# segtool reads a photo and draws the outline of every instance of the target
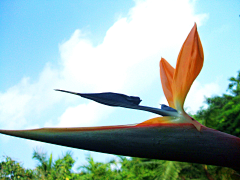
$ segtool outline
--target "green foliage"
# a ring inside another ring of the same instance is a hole
[[[53,162],[51,156],[48,158],[45,152],[38,154],[33,157],[38,157],[39,163],[35,169],[33,170],[24,169],[20,164],[9,157],[6,157],[5,160],[0,163],[0,179],[17,179],[24,180],[33,179],[38,180],[42,179],[55,180],[118,180],[126,179],[133,180],[183,180],[197,179],[206,180],[232,180],[239,179],[240,177],[234,170],[228,168],[190,163],[158,160],[139,158],[134,157],[130,158],[119,156],[116,159],[106,163],[99,162],[95,162],[91,156],[86,157],[87,162],[88,163],[79,167],[80,173],[75,173],[71,170],[75,161],[72,157],[72,153],[68,152],[64,155]],[[46,163],[47,161],[48,164],[43,165],[42,162]]]
[[[17,162],[11,158],[7,156],[5,156],[3,161],[0,164],[0,178],[3,180],[11,179],[14,180],[18,179],[19,180],[25,180],[32,179],[33,177],[33,171],[31,170],[25,170],[19,162]]]
[[[80,166],[78,169],[82,171],[80,174],[79,178],[83,179],[84,180],[93,180],[107,179],[117,179],[117,177],[115,177],[115,171],[111,169],[111,165],[116,163],[113,161],[112,161],[108,163],[94,162],[93,158],[90,155],[86,157],[87,163],[88,161],[87,165]]]
[[[178,178],[180,170],[181,170],[181,168],[178,162],[170,161],[164,161],[163,165],[158,169],[161,170],[157,179],[166,180],[171,180],[169,179],[176,180]]]
[[[53,167],[52,164],[53,164],[52,161],[52,153],[49,158],[48,160],[47,155],[48,154],[41,149],[37,149],[33,151],[33,156],[32,158],[38,161],[38,164],[35,170],[37,176],[41,178],[39,179],[44,179],[48,178],[49,179],[51,174],[52,168]]]
[[[132,157],[134,158],[119,157],[120,158],[120,162],[121,168],[119,172],[120,179],[155,179],[157,175],[157,172],[153,170],[160,165],[154,162],[156,161],[148,159],[143,159]]]
[[[240,70],[236,78],[232,77],[229,79],[230,83],[228,87],[228,91],[230,92],[230,96],[229,94],[224,94],[221,96],[217,96],[209,98],[206,98],[206,102],[208,106],[208,108],[206,109],[202,109],[198,111],[195,117],[198,120],[204,120],[206,126],[212,128],[231,134],[240,137]]]
[[[34,150],[33,157],[34,160],[35,158],[38,162],[38,164],[34,172],[35,172],[35,177],[37,177],[37,179],[41,179],[58,180],[62,180],[73,179],[73,175],[74,176],[71,171],[72,168],[75,162],[75,161],[72,157],[72,153],[70,152],[66,152],[66,153],[61,159],[60,157],[54,162],[53,163],[52,153],[48,159],[47,157],[47,153],[43,151],[40,149],[36,150]]]
[[[165,180],[175,180],[177,179],[179,175],[178,175],[181,169],[178,162],[169,161],[157,160],[152,159],[136,158],[126,159],[125,157],[125,163],[124,161],[125,168],[128,167],[125,170],[126,174],[128,174],[129,170],[132,172],[132,179],[146,179]],[[123,165],[122,168],[123,170]]]
[[[228,90],[235,96],[236,96],[240,95],[240,71],[238,71],[238,74],[236,78],[232,77],[228,80],[230,80],[230,85],[229,83]]]
[[[59,179],[65,180],[66,178],[70,179],[71,177],[71,170],[75,162],[76,161],[72,158],[72,154],[71,152],[67,152],[65,156],[62,157],[64,158],[60,158],[55,161],[53,168],[52,174],[54,178],[54,179],[58,179],[61,180]]]

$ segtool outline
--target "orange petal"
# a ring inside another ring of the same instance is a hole
[[[175,108],[173,99],[172,88],[172,84],[174,72],[174,68],[163,58],[161,58],[160,65],[160,74],[161,80],[163,91],[170,107]]]
[[[161,124],[172,123],[171,120],[172,117],[168,116],[163,116],[165,117],[158,117],[147,120],[141,123],[136,125],[137,126],[147,125],[156,124]]]
[[[178,56],[176,68],[174,74],[172,88],[174,102],[176,109],[182,111],[183,109],[183,105],[187,94],[193,82],[200,72],[203,65],[203,60],[204,58],[202,45],[198,34],[196,24],[195,24],[184,43],[182,47]]]

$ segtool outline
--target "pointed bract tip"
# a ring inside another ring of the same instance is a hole
[[[69,92],[64,90],[59,89],[53,89],[56,91],[65,92]]]
[[[179,111],[183,109],[183,105],[187,94],[193,82],[196,78],[200,72],[202,68],[204,59],[203,50],[199,35],[198,35],[196,23],[195,23],[192,29],[188,35],[184,43],[183,44],[178,56],[177,63],[173,78],[172,90],[173,94],[174,103],[176,107]]]
[[[72,94],[76,95],[80,95],[80,93],[75,93],[77,92],[68,91],[59,89],[55,89],[53,90],[58,91]]]

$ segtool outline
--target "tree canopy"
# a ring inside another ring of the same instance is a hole
[[[234,77],[229,78],[230,82],[227,89],[228,94],[224,94],[221,96],[213,96],[215,97],[206,98],[206,104],[209,106],[205,109],[200,109],[197,113],[195,117],[198,119],[203,120],[206,126],[230,134],[240,137],[240,83],[240,71],[238,71],[238,74],[236,78]]]

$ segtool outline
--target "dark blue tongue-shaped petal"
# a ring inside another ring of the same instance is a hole
[[[90,99],[94,101],[98,102],[105,105],[114,106],[120,106],[120,107],[124,106],[124,107],[129,105],[132,106],[136,105],[137,107],[141,101],[142,100],[138,97],[132,96],[128,96],[123,94],[117,93],[108,92],[100,93],[78,93],[62,90],[56,89],[56,91],[60,91],[73,94],[78,95],[85,98]]]
[[[108,92],[104,93],[94,93],[90,94],[90,93],[81,94],[82,97],[90,99],[103,104],[111,106],[128,106],[128,105],[132,106],[136,105],[137,107],[141,101],[142,100],[138,97],[132,96],[128,96],[123,94]]]
[[[108,92],[102,93],[79,93],[63,90],[56,89],[54,90],[59,91],[73,94],[78,95],[85,98],[92,100],[105,105],[119,107],[123,107],[132,109],[136,109],[151,112],[159,115],[166,116],[177,116],[177,111],[172,108],[165,105],[164,108],[160,109],[146,106],[140,106],[139,104],[141,101],[142,100],[138,97],[132,96],[128,96],[123,94],[117,93]]]
[[[164,104],[161,104],[161,109],[168,111],[178,112],[177,111],[177,110],[168,106]]]

